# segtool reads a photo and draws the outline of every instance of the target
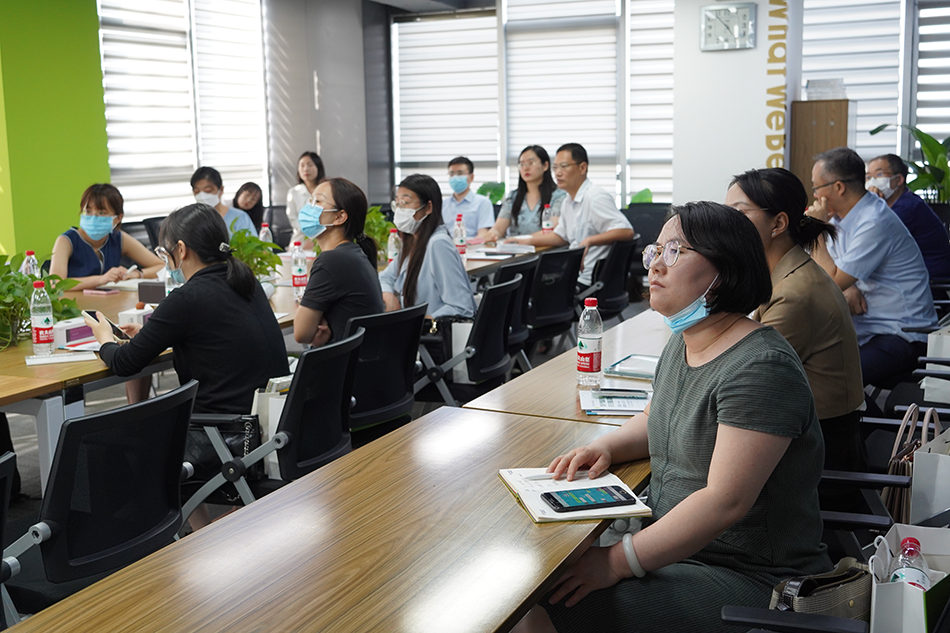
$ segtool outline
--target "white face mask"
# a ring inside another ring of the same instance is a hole
[[[866,181],[866,190],[873,186],[879,190],[885,199],[889,198],[894,193],[894,189],[889,185],[893,177],[879,176]]]
[[[199,192],[195,194],[195,198],[198,203],[202,203],[212,207],[216,207],[220,202],[220,196],[216,194],[204,192]]]
[[[422,207],[418,209],[396,208],[394,211],[394,223],[398,229],[404,233],[413,234],[425,219],[425,216],[420,220],[416,220],[414,216]]]

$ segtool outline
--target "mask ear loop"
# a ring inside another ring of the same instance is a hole
[[[708,301],[707,296],[713,288],[717,281],[720,276],[718,272],[717,273],[713,280],[707,289],[703,294],[704,304],[708,305]]]

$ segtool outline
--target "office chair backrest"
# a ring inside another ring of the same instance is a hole
[[[142,223],[145,227],[147,232],[151,249],[154,249],[155,247],[160,245],[159,238],[161,226],[165,218],[166,217],[157,217],[153,218],[148,218],[143,220]]]
[[[292,440],[277,452],[281,479],[295,480],[351,451],[349,415],[359,348],[365,331],[361,328],[352,335],[338,342],[303,352],[300,357],[278,425],[278,432],[286,432]]]
[[[286,205],[276,205],[266,208],[264,215],[264,221],[268,222],[273,237],[273,241],[285,250],[290,250],[293,228],[286,214]]]
[[[52,537],[40,545],[47,579],[54,583],[75,580],[128,565],[168,544],[180,528],[182,521],[179,489],[186,437],[198,383],[193,380],[174,391],[140,403],[66,421],[62,427],[40,513],[39,520],[53,526]]]
[[[670,204],[662,203],[636,203],[621,211],[631,223],[636,233],[640,235],[639,245],[641,249],[649,244],[655,243],[670,211]],[[647,274],[640,260],[636,260],[633,265],[644,274]]]
[[[507,282],[489,287],[484,291],[473,325],[468,338],[467,345],[476,348],[476,353],[466,360],[469,379],[473,382],[478,383],[506,374],[512,362],[508,351],[509,343],[509,332],[513,309],[515,309],[514,295],[523,282],[520,274],[513,279]]]
[[[8,451],[0,457],[0,543],[4,543],[5,530],[12,489],[12,485],[16,468],[16,455],[12,452]]]
[[[629,295],[626,288],[626,283],[630,272],[631,258],[637,244],[637,239],[626,241],[621,241],[612,243],[605,258],[597,262],[593,278],[594,282],[602,282],[604,286],[592,295],[598,299],[598,307],[601,313],[619,313],[629,305]]]
[[[138,241],[151,250],[155,246],[151,244],[151,240],[146,226],[144,222],[123,222],[121,225],[121,230]]]
[[[539,327],[575,321],[574,300],[577,279],[585,248],[567,250],[550,251],[541,254],[530,295],[531,299],[527,316],[527,324],[533,327]]]
[[[411,410],[414,402],[413,390],[416,358],[421,332],[429,304],[424,304],[396,311],[369,316],[350,318],[344,336],[361,328],[365,330],[363,341],[360,347],[353,391],[355,403],[350,413],[350,429],[358,430],[408,414]]]
[[[509,345],[514,345],[524,342],[528,337],[529,332],[526,324],[529,300],[531,295],[531,287],[540,258],[536,256],[501,266],[495,276],[494,280],[496,284],[508,282],[520,274],[522,278],[522,282],[517,289],[513,298],[514,304],[512,311],[511,324],[509,335]]]

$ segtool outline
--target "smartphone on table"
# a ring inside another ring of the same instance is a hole
[[[540,497],[556,512],[567,512],[637,504],[637,499],[629,494],[626,490],[618,486],[601,486],[597,487],[562,491],[544,492]]]
[[[131,337],[113,322],[104,316],[106,320],[110,325],[114,336],[119,339],[126,341],[131,340]],[[82,313],[93,321],[98,322],[98,320],[95,313],[87,310],[83,310]]]

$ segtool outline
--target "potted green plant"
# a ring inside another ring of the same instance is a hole
[[[904,161],[915,175],[915,179],[907,183],[908,189],[915,192],[928,190],[935,193],[936,202],[943,203],[950,201],[950,166],[948,166],[948,149],[950,149],[950,137],[940,142],[930,135],[913,126],[889,124],[884,124],[870,131],[872,136],[891,126],[902,127],[911,132],[920,145],[923,160],[919,163],[905,159]]]
[[[377,248],[377,265],[381,266],[386,264],[388,260],[388,240],[390,232],[396,226],[391,222],[387,221],[381,210],[381,206],[378,205],[368,208],[364,229],[364,233],[375,241]]]
[[[477,191],[477,194],[487,196],[491,201],[494,206],[500,204],[504,196],[506,188],[505,184],[501,182],[486,182],[481,185]]]
[[[263,241],[246,230],[232,231],[230,246],[233,250],[233,255],[248,265],[261,282],[268,299],[272,296],[276,289],[273,282],[276,280],[277,270],[281,263],[280,257],[274,253],[273,249],[279,248],[278,244]]]
[[[17,254],[11,257],[0,255],[0,351],[11,345],[16,345],[20,339],[28,338],[30,332],[30,303],[33,291],[32,283],[40,278],[18,272],[26,254]],[[57,321],[77,317],[81,314],[75,300],[64,298],[62,294],[79,283],[74,279],[62,279],[54,274],[42,277],[51,300],[54,316]]]

